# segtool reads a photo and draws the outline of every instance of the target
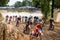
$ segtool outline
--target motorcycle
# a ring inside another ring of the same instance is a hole
[[[23,28],[23,33],[28,34],[30,33],[30,28],[27,26],[25,26],[24,30]]]
[[[30,35],[30,40],[33,40],[31,39],[35,38],[39,40],[42,40],[42,36],[40,32],[38,32],[38,35],[34,35],[31,30]]]

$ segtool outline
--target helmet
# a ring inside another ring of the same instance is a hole
[[[40,24],[37,24],[37,28],[40,28]]]

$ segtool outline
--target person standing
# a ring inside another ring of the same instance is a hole
[[[16,26],[19,27],[20,22],[21,18],[19,17],[18,17],[16,22]]]
[[[9,19],[9,24],[10,24],[12,20],[12,16],[10,16]]]
[[[21,23],[21,16],[19,16],[19,19]]]
[[[22,18],[22,24],[24,21],[24,15]]]
[[[27,21],[27,16],[25,16],[25,24]]]
[[[8,17],[10,16],[6,15],[6,23],[8,21]]]
[[[17,21],[17,14],[15,17],[15,21]]]
[[[14,15],[13,17],[13,22],[14,20]]]

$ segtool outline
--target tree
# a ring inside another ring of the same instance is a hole
[[[32,2],[28,1],[28,6],[32,6]]]
[[[22,6],[26,6],[26,1],[23,1],[22,4]]]
[[[39,8],[40,7],[42,12],[44,15],[45,19],[49,18],[48,17],[49,12],[50,14],[50,1],[52,0],[33,0],[33,4],[34,6]]]
[[[32,3],[33,1],[33,6],[39,8],[40,6],[40,0],[33,0]]]
[[[31,2],[27,0],[26,0],[22,2],[22,6],[32,6],[32,2]]]
[[[60,0],[54,0],[54,7],[60,8]]]
[[[21,7],[22,5],[23,4],[19,1],[17,1],[14,5],[14,7]]]
[[[9,1],[10,0],[0,0],[0,6],[5,6]]]
[[[50,11],[50,0],[40,0],[41,2],[41,10],[44,15],[45,19],[45,21],[48,17],[48,15]]]

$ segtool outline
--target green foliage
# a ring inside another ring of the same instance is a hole
[[[32,2],[28,1],[28,6],[32,6]]]
[[[26,1],[23,1],[22,4],[22,6],[26,6]]]
[[[21,7],[22,5],[23,4],[19,1],[17,1],[14,5],[14,7]]]
[[[33,0],[33,5],[34,7],[38,7],[39,9],[40,5],[40,0]]]
[[[18,7],[25,6],[32,6],[32,2],[28,1],[22,1],[24,2],[17,1],[14,5],[14,7]]]
[[[41,8],[41,10],[44,15],[45,19],[47,19],[49,14],[50,14],[50,6],[51,8],[50,1],[52,0],[33,0],[33,4],[34,6],[39,8],[40,6]]]
[[[50,0],[41,0],[41,10],[44,15],[45,19],[49,18],[48,17],[49,12],[50,14]]]
[[[6,6],[6,4],[10,1],[8,0],[0,0],[0,6]]]
[[[32,6],[32,2],[28,1],[23,1],[22,4],[22,6]]]
[[[59,7],[60,9],[60,0],[54,0],[54,7]]]

